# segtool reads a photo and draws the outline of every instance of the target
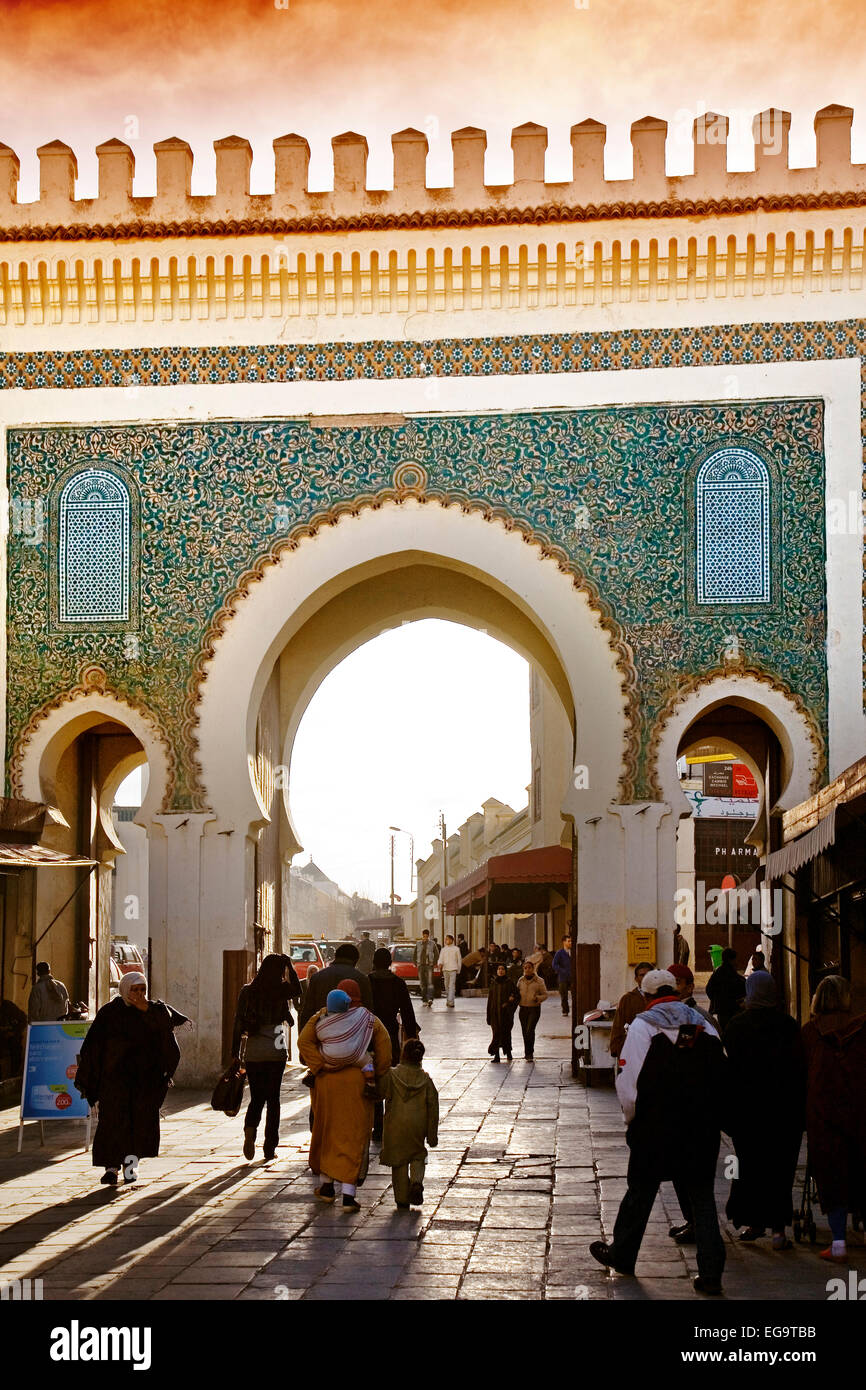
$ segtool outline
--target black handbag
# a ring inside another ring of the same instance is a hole
[[[248,1035],[244,1033],[241,1038],[238,1058],[233,1058],[228,1068],[218,1080],[214,1089],[211,1100],[211,1108],[224,1113],[229,1117],[235,1117],[239,1112],[243,1102],[246,1074],[244,1062]]]

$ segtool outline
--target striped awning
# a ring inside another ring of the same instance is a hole
[[[768,856],[766,863],[766,880],[771,881],[778,881],[786,875],[793,873],[834,845],[836,836],[836,817],[837,807],[833,806],[827,815],[822,818],[812,830],[794,840]]]
[[[0,869],[7,868],[86,868],[93,867],[97,861],[88,858],[72,856],[37,845],[1,843],[0,848]]]

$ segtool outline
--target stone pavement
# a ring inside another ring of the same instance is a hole
[[[554,998],[544,1006],[534,1065],[520,1058],[495,1066],[488,1060],[484,999],[466,999],[449,1012],[441,1002],[420,1014],[428,1067],[441,1093],[440,1143],[428,1161],[423,1210],[396,1211],[386,1170],[372,1156],[370,1175],[359,1194],[363,1211],[353,1215],[315,1201],[306,1164],[308,1092],[300,1083],[304,1068],[289,1064],[283,1089],[282,1138],[276,1161],[246,1163],[241,1156],[242,1115],[231,1121],[211,1111],[202,1093],[170,1091],[160,1158],[144,1161],[137,1185],[104,1190],[82,1149],[82,1122],[48,1122],[46,1148],[39,1147],[37,1125],[27,1124],[22,1155],[16,1155],[17,1111],[0,1111],[0,1279],[42,1278],[44,1299],[244,1300],[587,1299],[597,1300],[700,1299],[693,1291],[694,1247],[680,1249],[667,1237],[667,1226],[680,1216],[670,1187],[661,1190],[633,1278],[608,1274],[587,1254],[590,1242],[610,1232],[624,1187],[627,1158],[622,1119],[612,1086],[575,1084],[569,1073],[569,1027]],[[819,1212],[819,1244],[774,1254],[767,1241],[739,1247],[727,1227],[726,1296],[736,1300],[825,1300],[827,1278],[840,1272],[817,1259],[827,1233]],[[851,1264],[862,1276],[866,1251],[854,1250]],[[719,1210],[723,1212],[727,1184],[722,1176],[717,1185]]]

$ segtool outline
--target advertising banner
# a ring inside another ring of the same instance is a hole
[[[21,1121],[89,1117],[89,1107],[85,1098],[79,1095],[74,1086],[78,1055],[89,1026],[88,1021],[32,1023],[28,1026],[20,1116]]]

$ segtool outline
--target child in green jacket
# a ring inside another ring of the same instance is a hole
[[[397,1207],[403,1209],[423,1204],[423,1181],[426,1163],[425,1141],[432,1149],[438,1145],[438,1092],[431,1078],[420,1066],[426,1049],[418,1038],[407,1040],[403,1045],[399,1065],[390,1069],[379,1081],[380,1093],[385,1102],[385,1109],[380,1164],[391,1167],[394,1196]]]

